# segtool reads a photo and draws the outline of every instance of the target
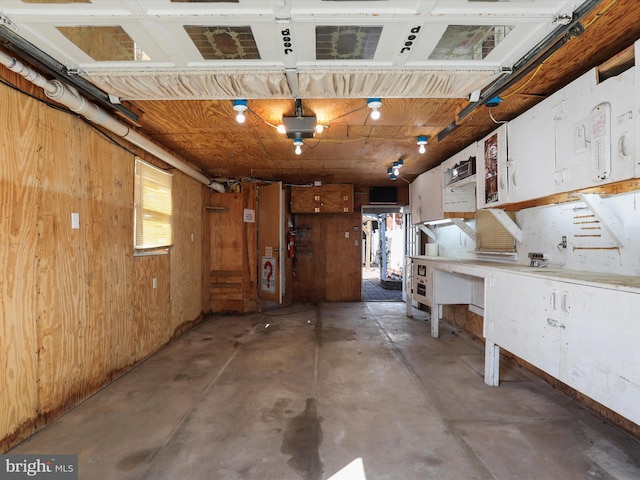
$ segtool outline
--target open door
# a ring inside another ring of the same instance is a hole
[[[257,219],[258,257],[258,298],[279,304],[283,302],[284,286],[284,267],[285,263],[284,242],[284,196],[282,188],[282,182],[277,182],[270,185],[258,186]]]

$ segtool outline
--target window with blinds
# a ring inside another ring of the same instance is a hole
[[[172,245],[172,175],[137,158],[136,157],[135,168],[134,205],[134,248],[139,251],[167,247]]]
[[[496,218],[493,214],[488,211],[482,210],[476,210],[476,252],[501,254],[508,253],[516,253],[516,246],[514,238]],[[514,212],[506,212],[514,221],[515,217]]]

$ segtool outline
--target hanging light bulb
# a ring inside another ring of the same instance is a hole
[[[246,100],[243,99],[233,100],[233,108],[237,113],[236,117],[236,121],[241,124],[246,120],[244,113],[248,108]]]
[[[325,127],[321,124],[317,124],[314,129],[317,134],[321,134],[323,131]]]
[[[426,150],[425,145],[427,144],[428,140],[427,136],[421,135],[419,135],[417,141],[418,146],[419,144],[419,152],[420,154],[424,154]]]
[[[285,128],[284,124],[279,124],[276,128],[278,133],[285,134],[286,134],[286,126]]]
[[[367,106],[372,109],[371,114],[371,119],[376,120],[380,118],[380,113],[378,109],[382,106],[382,103],[380,98],[369,98],[367,101]]]
[[[302,148],[301,148],[304,143],[301,137],[296,136],[294,139],[293,144],[295,147],[295,153],[296,155],[300,155],[302,152]]]

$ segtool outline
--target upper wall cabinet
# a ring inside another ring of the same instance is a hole
[[[291,187],[291,214],[317,213],[351,213],[354,209],[354,189],[352,184],[329,184],[316,187]]]
[[[444,162],[442,164],[442,172],[444,192],[443,199],[443,213],[448,214],[458,213],[462,214],[475,212],[476,208],[476,173],[477,159],[476,143],[473,143]]]
[[[554,122],[554,106],[562,95],[560,91],[545,100],[508,123],[508,152],[507,173],[505,177],[508,202],[517,202],[546,196],[555,193],[554,173],[556,166],[556,152]]]
[[[636,100],[638,86],[636,76],[637,67],[633,67],[617,75],[600,82],[597,81],[597,70],[593,69],[564,88],[555,106],[555,130],[556,152],[555,183],[557,192],[569,191],[637,177],[640,173],[639,160],[636,150],[638,131]]]
[[[418,176],[410,185],[411,224],[417,224],[439,219],[443,218],[443,197],[442,168],[438,166]]]

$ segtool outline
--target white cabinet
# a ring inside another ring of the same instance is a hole
[[[477,143],[477,202],[478,208],[493,207],[509,202],[508,195],[507,134],[507,129],[505,123]]]
[[[422,197],[424,194],[424,177],[420,175],[414,179],[414,180],[409,186],[410,211],[411,213],[411,223],[415,225],[421,223],[422,210],[421,206],[422,202]]]
[[[476,173],[470,173],[475,171],[477,150],[476,143],[473,143],[444,162],[442,163],[443,189],[443,212],[447,213],[470,212],[475,212],[476,208]],[[464,166],[467,177],[456,180],[455,177],[460,175],[458,172],[461,166]]]
[[[410,185],[410,196],[411,218],[412,224],[416,224],[443,218],[443,199],[442,176],[442,171],[440,165],[418,176]]]
[[[640,356],[640,330],[637,326],[637,312],[640,307],[640,294],[608,288],[578,284],[568,281],[497,271],[490,277],[486,300],[484,334],[488,345],[494,344],[507,350],[635,423],[640,423]]]
[[[486,299],[484,332],[485,338],[523,359],[552,376],[557,378],[559,374],[560,341],[560,326],[554,318],[557,312],[554,308],[560,305],[561,288],[554,281],[515,274],[497,272],[490,282],[490,296]]]
[[[615,76],[597,83],[597,70],[593,69],[508,123],[503,125],[477,143],[478,174],[477,183],[477,208],[494,207],[629,179],[640,177],[640,126],[638,106],[640,102],[640,80],[637,76],[638,67],[633,67]]]
[[[638,310],[640,306],[640,294],[619,291],[615,290],[564,283],[558,320],[561,324],[560,366],[559,379],[584,394],[636,423],[640,423],[640,356],[640,330],[636,324]]]
[[[561,97],[561,93],[557,93],[527,111],[508,123],[508,173],[506,177],[509,202],[516,202],[539,198],[555,193],[554,173],[556,160],[555,146],[554,115],[554,107],[557,98]]]
[[[597,72],[594,68],[561,90],[562,96],[556,101],[555,112],[556,163],[555,170],[556,192],[569,191],[637,177],[639,172],[636,148],[638,130],[637,119],[638,113],[635,107],[637,85],[636,66],[597,84]]]

